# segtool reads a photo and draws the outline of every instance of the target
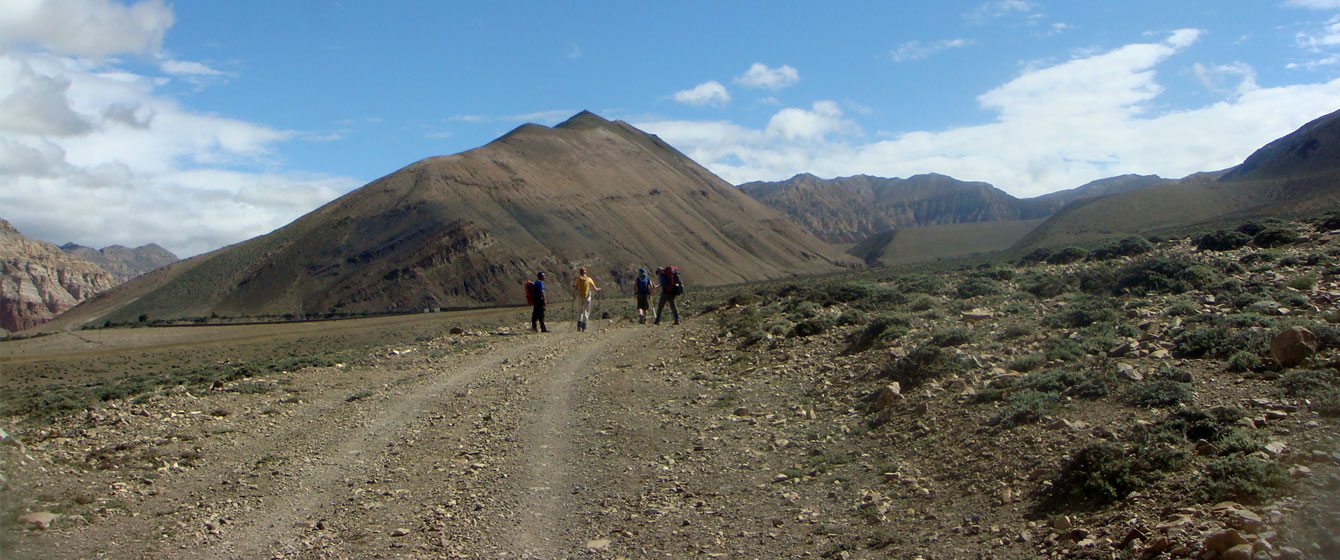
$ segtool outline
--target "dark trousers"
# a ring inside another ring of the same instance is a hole
[[[545,315],[545,303],[542,302],[534,304],[531,318],[532,330],[537,330],[537,323],[538,325],[538,330],[548,331],[545,325],[544,313]]]
[[[655,323],[659,323],[662,316],[665,305],[668,303],[672,311],[675,324],[679,322],[679,312],[675,302],[676,294],[666,292],[662,292],[658,300]]]

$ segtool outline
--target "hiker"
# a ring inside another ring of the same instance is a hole
[[[651,292],[656,286],[649,276],[645,268],[639,268],[639,274],[635,282],[634,288],[637,312],[639,317],[639,321],[642,325],[646,323],[647,313],[650,309],[649,301]]]
[[[527,300],[533,307],[531,322],[531,331],[548,332],[544,317],[546,305],[546,298],[544,280],[546,276],[544,272],[539,272],[535,281],[527,283]]]
[[[668,303],[673,314],[674,324],[679,325],[679,312],[675,300],[678,295],[682,294],[683,288],[677,267],[673,266],[667,266],[659,270],[658,277],[661,289],[657,308],[656,317],[653,324],[659,324],[663,315],[664,306]]]
[[[583,266],[579,268],[579,275],[574,281],[573,289],[575,299],[579,307],[578,319],[577,323],[578,331],[585,331],[590,314],[595,293],[601,290],[596,285],[593,279],[587,275],[587,268]]]

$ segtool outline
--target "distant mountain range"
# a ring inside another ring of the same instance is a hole
[[[23,330],[42,324],[58,314],[100,293],[134,277],[178,260],[175,255],[153,243],[132,250],[118,245],[96,250],[71,243],[61,247],[24,236],[7,221],[0,219],[0,333]]]
[[[113,245],[99,250],[72,243],[67,243],[60,247],[65,252],[96,264],[111,274],[118,284],[180,260],[175,254],[156,244],[148,244],[133,249],[118,245]]]
[[[848,252],[872,264],[901,264],[1004,250],[1088,242],[1121,236],[1208,226],[1219,221],[1324,209],[1340,203],[1340,115],[1339,111],[1315,120],[1292,133],[1263,147],[1234,168],[1169,180],[1150,175],[1126,175],[1099,180],[1079,187],[1029,199],[1017,199],[983,182],[966,182],[935,174],[896,179],[860,176],[824,180],[806,173],[781,182],[757,182],[740,185],[745,191],[796,220],[814,234],[833,243],[852,244]]]
[[[578,266],[587,266],[606,293],[626,292],[639,269],[676,264],[688,286],[747,281],[829,271],[860,262],[810,235],[782,215],[751,198],[661,141],[623,122],[612,122],[584,111],[558,126],[524,125],[485,146],[459,154],[425,159],[366,185],[269,234],[171,265],[121,286],[62,316],[58,325],[131,322],[142,316],[158,321],[211,316],[298,316],[416,311],[448,307],[524,303],[522,281],[546,270],[551,299],[566,300]]]
[[[1018,247],[1048,246],[1151,232],[1183,230],[1198,225],[1209,225],[1226,220],[1242,220],[1260,216],[1287,215],[1335,208],[1340,201],[1340,110],[1317,119],[1256,151],[1239,165],[1223,171],[1199,173],[1180,179],[1163,181],[1139,190],[1094,199],[1066,207],[1020,240]]]
[[[93,263],[69,254],[52,244],[25,237],[7,221],[0,219],[0,334],[27,329],[41,324],[58,314],[97,294],[114,286],[116,282],[112,275]]]
[[[966,182],[938,174],[915,175],[906,179],[874,177],[863,175],[825,180],[809,174],[802,174],[780,182],[753,182],[740,185],[741,189],[768,205],[792,217],[821,239],[834,243],[858,243],[875,235],[906,228],[965,223],[1028,220],[1047,217],[1073,201],[1134,190],[1159,182],[1161,178],[1154,176],[1127,175],[1100,180],[1075,188],[1030,199],[1018,199],[985,182]]]
[[[733,187],[660,140],[629,125],[584,112],[553,128],[527,124],[478,149],[419,161],[348,194],[274,232],[161,268],[106,292],[53,320],[50,329],[150,320],[182,320],[216,315],[242,317],[335,315],[414,311],[447,307],[522,303],[521,282],[539,271],[548,271],[552,299],[564,299],[577,265],[588,266],[601,286],[625,291],[637,268],[671,264],[680,266],[689,285],[707,285],[830,271],[865,263],[908,263],[991,251],[1088,242],[1127,235],[1210,226],[1219,221],[1335,207],[1340,192],[1340,113],[1327,115],[1266,146],[1235,168],[1171,180],[1128,174],[1031,199],[1017,199],[989,185],[930,173],[899,180],[860,176],[823,180],[807,173],[775,183],[756,182]]]

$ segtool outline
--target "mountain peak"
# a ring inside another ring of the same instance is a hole
[[[609,126],[612,122],[594,113],[587,110],[583,110],[562,123],[558,124],[553,128],[566,129],[580,129],[599,128]]]

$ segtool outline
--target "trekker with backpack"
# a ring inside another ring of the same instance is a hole
[[[664,307],[668,303],[673,314],[674,324],[679,325],[679,313],[675,299],[684,292],[677,267],[673,266],[667,266],[659,270],[659,279],[661,290],[654,324],[659,324],[663,314]]]
[[[531,321],[532,324],[531,331],[549,332],[545,324],[546,295],[544,283],[545,273],[540,271],[537,275],[537,280],[526,283],[526,294],[527,302],[533,306]]]
[[[635,281],[634,290],[636,301],[636,306],[640,324],[646,324],[647,313],[650,309],[649,301],[652,290],[656,285],[650,278],[645,268],[640,268],[638,277]]]
[[[583,266],[579,268],[579,275],[575,281],[573,287],[575,299],[579,307],[577,326],[579,331],[585,331],[590,314],[595,293],[601,290],[591,277],[587,276],[587,268]]]

